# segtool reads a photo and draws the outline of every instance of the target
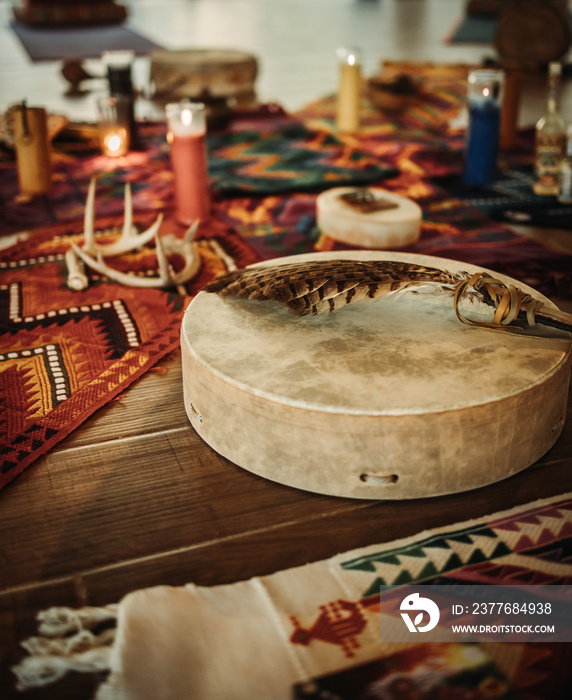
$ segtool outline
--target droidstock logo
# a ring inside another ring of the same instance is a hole
[[[440,617],[440,612],[438,607],[430,598],[420,597],[419,593],[413,593],[404,598],[400,607],[401,612],[401,616],[410,632],[427,632],[434,629],[438,624]],[[426,624],[421,625],[425,612],[429,616],[429,620]],[[413,620],[409,614],[418,613]]]

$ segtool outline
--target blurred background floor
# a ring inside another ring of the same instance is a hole
[[[260,62],[256,93],[262,102],[277,101],[289,110],[295,110],[317,97],[336,91],[338,77],[336,49],[341,46],[356,46],[362,50],[364,75],[369,76],[377,74],[381,60],[394,60],[479,63],[483,58],[496,58],[493,46],[484,44],[449,44],[447,39],[466,12],[466,0],[272,0],[125,0],[121,3],[128,11],[127,26],[167,49],[212,48],[233,48],[255,54]],[[67,83],[61,75],[61,62],[55,61],[33,63],[9,24],[12,17],[12,0],[0,0],[0,110],[27,98],[29,105],[39,105],[77,120],[89,121],[95,119],[95,98],[106,89],[105,81],[92,81],[88,95],[73,98],[65,97]],[[541,113],[545,98],[545,76],[532,74],[527,79],[529,93],[521,119],[523,125],[535,121]],[[147,89],[149,81],[149,58],[136,59],[134,78],[138,89]],[[158,112],[155,106],[142,100],[137,106],[140,116],[152,116]],[[101,61],[89,59],[84,64],[90,73],[102,73]],[[572,119],[572,99],[569,112]]]

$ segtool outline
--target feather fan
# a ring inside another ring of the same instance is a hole
[[[512,285],[508,286],[486,273],[453,272],[411,263],[397,261],[339,259],[288,263],[269,266],[257,266],[231,271],[216,278],[204,288],[205,292],[248,299],[280,302],[293,314],[299,316],[332,312],[348,304],[365,299],[376,300],[407,291],[429,290],[454,292],[454,309],[459,320],[470,325],[499,328],[512,324],[531,326],[540,323],[572,333],[572,315],[551,307]],[[459,301],[466,295],[495,308],[495,314],[493,323],[469,320],[459,310]]]
[[[348,304],[364,299],[378,299],[401,292],[431,285],[437,290],[444,288],[452,289],[467,277],[467,273],[454,273],[404,262],[382,261],[360,261],[348,259],[341,260],[289,263],[273,266],[247,268],[226,273],[212,281],[204,290],[224,296],[232,296],[257,300],[273,300],[282,303],[292,313],[299,316],[332,312]]]

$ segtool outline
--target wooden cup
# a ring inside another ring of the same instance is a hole
[[[20,106],[14,113],[13,123],[20,191],[24,195],[32,196],[49,192],[52,186],[51,168],[48,137],[47,132],[47,117],[44,108]]]

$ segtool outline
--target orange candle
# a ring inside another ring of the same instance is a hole
[[[187,225],[192,224],[195,220],[208,221],[210,210],[210,200],[208,188],[208,162],[206,144],[206,129],[205,108],[202,103],[181,102],[166,105],[166,113],[168,122],[171,163],[174,176],[175,207],[177,220]]]

